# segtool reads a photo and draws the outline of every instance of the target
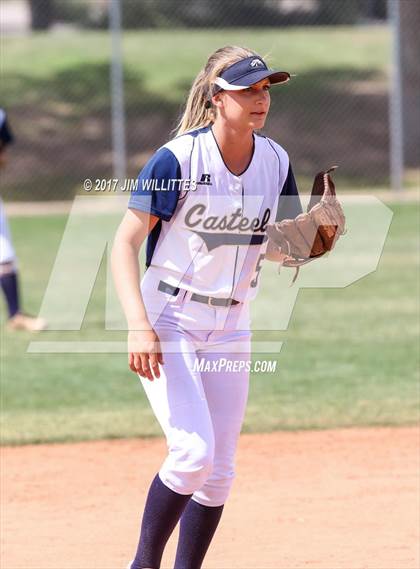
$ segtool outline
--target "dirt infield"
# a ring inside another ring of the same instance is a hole
[[[204,567],[216,569],[244,568],[400,569],[419,569],[419,430],[415,428],[374,428],[313,432],[241,435],[237,458],[237,476],[217,534]],[[136,543],[140,515],[149,483],[158,469],[165,452],[164,439],[89,442],[77,444],[2,448],[2,550],[1,569],[89,569],[124,569]],[[176,541],[176,532],[168,545],[162,568],[171,567]]]

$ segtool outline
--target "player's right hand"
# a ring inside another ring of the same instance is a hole
[[[151,381],[160,377],[160,373],[159,366],[164,364],[159,338],[153,328],[142,330],[134,330],[128,332],[128,363],[131,370],[143,377],[147,377]]]

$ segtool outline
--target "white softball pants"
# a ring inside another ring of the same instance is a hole
[[[17,263],[16,256],[13,246],[12,242],[9,228],[2,200],[0,199],[0,264],[11,263],[14,269],[18,268],[17,267]]]
[[[175,492],[182,494],[193,494],[192,498],[199,503],[208,506],[220,506],[226,502],[235,474],[235,453],[248,399],[249,373],[245,364],[250,361],[250,347],[249,304],[240,304],[229,307],[213,307],[190,300],[191,293],[182,291],[175,297],[148,287],[149,291],[141,290],[149,317],[160,340],[164,363],[161,367],[161,375],[152,382],[146,378],[139,376],[153,411],[166,437],[168,454],[159,471],[162,482]],[[162,308],[162,298],[168,303]],[[201,361],[203,368],[195,367]]]

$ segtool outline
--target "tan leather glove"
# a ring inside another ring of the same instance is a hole
[[[315,177],[310,200],[306,213],[302,213],[293,219],[286,219],[267,226],[266,231],[269,238],[282,251],[284,257],[279,266],[293,267],[297,269],[292,283],[293,284],[297,278],[300,266],[322,256],[327,252],[332,250],[337,240],[345,231],[345,217],[341,206],[336,196],[335,186],[329,174],[337,167],[335,166],[326,171],[318,173]]]

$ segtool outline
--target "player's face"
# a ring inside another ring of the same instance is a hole
[[[270,96],[269,91],[270,87],[270,83],[269,79],[265,79],[250,86],[249,88],[238,91],[225,91],[221,93],[222,105],[219,110],[222,115],[229,123],[238,128],[242,128],[255,130],[263,128],[270,106]]]

